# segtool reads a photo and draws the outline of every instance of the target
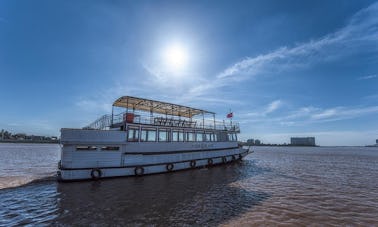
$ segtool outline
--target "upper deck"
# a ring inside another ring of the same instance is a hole
[[[89,129],[107,129],[120,127],[121,128],[127,128],[122,126],[128,124],[137,124],[168,127],[177,128],[187,128],[213,130],[218,130],[236,132],[240,132],[239,124],[231,121],[227,122],[223,121],[216,121],[214,112],[199,109],[165,102],[139,98],[130,96],[124,96],[119,98],[113,103],[111,115],[105,115],[98,119],[84,128]],[[115,108],[122,108],[122,110],[117,112]]]

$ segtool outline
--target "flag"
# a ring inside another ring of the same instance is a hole
[[[232,118],[233,116],[233,112],[231,112],[227,114],[227,118]]]

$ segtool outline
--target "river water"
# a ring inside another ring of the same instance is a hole
[[[275,226],[279,225],[288,226],[378,226],[378,148],[352,147],[317,147],[313,148],[293,147],[254,147],[255,152],[241,162],[229,165],[141,177],[118,178],[92,182],[57,183],[52,177],[56,169],[56,164],[59,158],[59,145],[0,144],[0,226],[25,225],[57,225],[126,226],[154,225],[161,226],[212,226],[216,225],[229,226]]]

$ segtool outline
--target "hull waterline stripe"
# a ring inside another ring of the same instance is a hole
[[[154,152],[124,152],[124,154],[137,155],[158,155],[169,154],[186,153],[203,152],[210,151],[214,151],[225,150],[236,149],[240,147],[235,146],[237,147],[220,148],[210,149],[192,150],[182,150],[172,151]]]

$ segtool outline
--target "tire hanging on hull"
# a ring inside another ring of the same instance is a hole
[[[91,174],[92,179],[96,180],[101,178],[102,176],[102,171],[100,169],[96,168],[94,169],[92,169]]]
[[[195,168],[196,166],[196,161],[195,160],[191,160],[190,162],[190,166],[191,168]]]
[[[142,176],[144,173],[144,168],[140,166],[139,166],[135,168],[134,171],[135,175],[138,176]]]
[[[167,172],[168,171],[172,171],[174,167],[174,164],[170,163],[166,165]]]

